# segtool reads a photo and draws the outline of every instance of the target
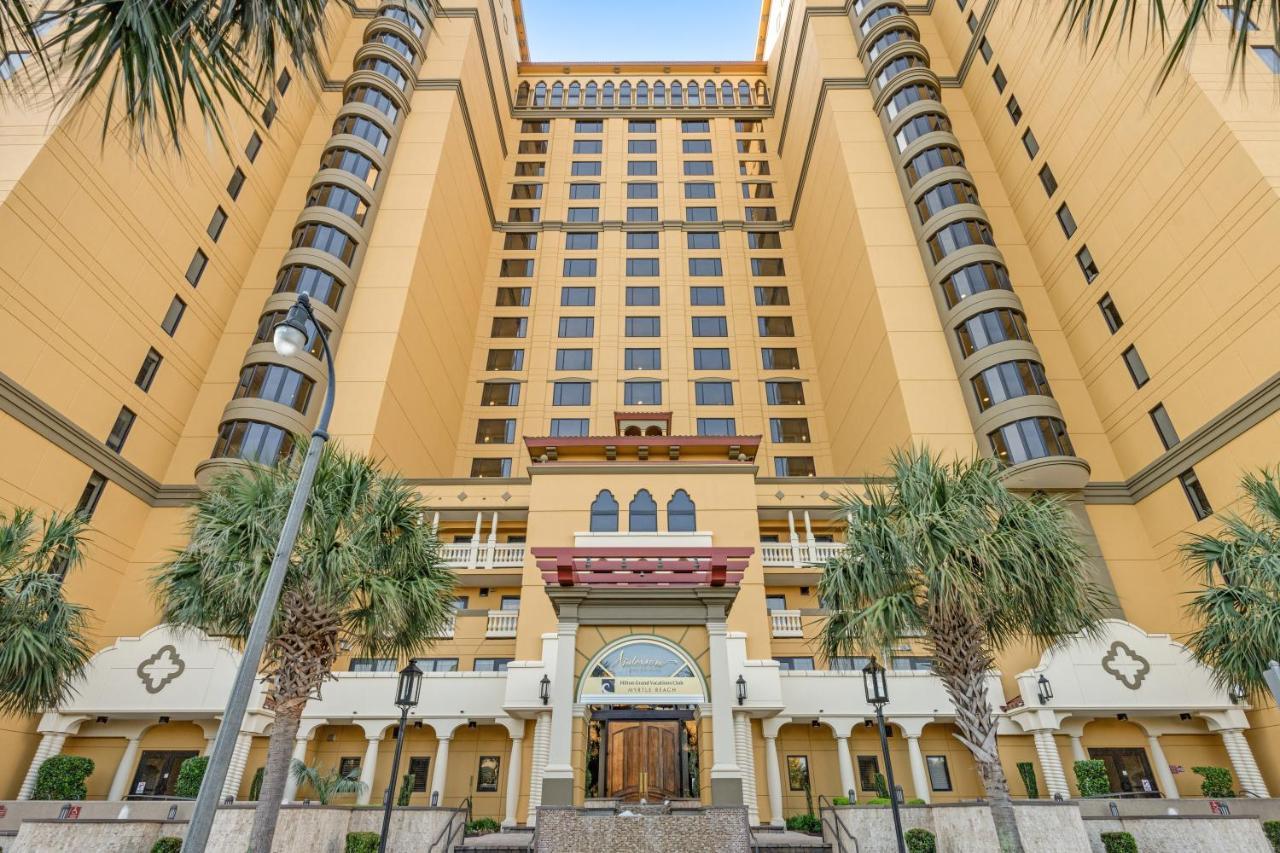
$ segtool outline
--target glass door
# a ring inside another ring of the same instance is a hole
[[[1140,748],[1089,748],[1090,758],[1102,760],[1106,766],[1111,785],[1112,792],[1130,794],[1140,797],[1160,797],[1160,791],[1145,750]]]
[[[174,797],[179,769],[183,761],[199,754],[194,750],[148,750],[142,752],[134,779],[129,790],[129,798],[161,798]]]

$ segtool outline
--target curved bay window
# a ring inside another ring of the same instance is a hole
[[[887,64],[876,77],[875,82],[882,90],[891,79],[914,67],[927,67],[924,61],[915,55],[898,57]]]
[[[657,505],[647,489],[641,489],[635,495],[629,505],[628,512],[628,526],[629,532],[657,532]]]
[[[601,490],[591,504],[589,532],[617,532],[619,527],[619,507],[618,503],[609,490]]]
[[[294,230],[290,248],[313,248],[331,255],[349,266],[354,256],[357,244],[354,238],[337,228],[327,224],[312,222],[300,224]]]
[[[324,207],[338,211],[349,217],[358,224],[363,224],[368,210],[368,203],[360,196],[348,188],[334,184],[320,184],[312,187],[307,196],[306,205]]]
[[[1018,420],[989,433],[988,438],[997,459],[1006,464],[1016,464],[1038,458],[1053,456],[1074,456],[1074,451],[1064,423],[1060,419],[1048,417],[1037,417]]]
[[[416,36],[420,37],[423,33],[423,25],[404,8],[393,6],[389,6],[379,10],[379,15],[383,17],[398,21],[410,29]]]
[[[863,21],[859,28],[862,35],[865,36],[880,21],[895,15],[906,15],[905,9],[900,6],[885,6],[876,10]]]
[[[331,168],[345,171],[355,176],[371,188],[376,187],[380,171],[373,161],[363,154],[348,148],[337,147],[326,150],[321,159],[320,168]]]
[[[1031,341],[1025,316],[1021,311],[1007,308],[1000,308],[979,313],[967,319],[958,326],[956,331],[962,352],[966,357],[990,345],[1010,340]]]
[[[384,32],[375,37],[371,43],[377,43],[382,44],[390,48],[404,57],[408,62],[413,63],[416,57],[416,52],[412,46],[399,36],[392,33]]]
[[[941,101],[938,91],[930,84],[917,82],[905,85],[894,94],[885,104],[885,111],[891,120],[897,116],[900,111],[913,103],[923,100]]]
[[[913,186],[923,177],[938,169],[949,166],[964,167],[964,160],[962,152],[953,146],[945,145],[940,145],[929,148],[913,157],[904,168],[909,185]]]
[[[951,132],[951,123],[947,117],[939,113],[923,113],[908,120],[898,131],[895,135],[895,140],[900,154],[914,141],[925,134],[940,131]]]
[[[390,139],[389,133],[379,125],[367,117],[350,115],[338,117],[332,129],[333,134],[345,134],[355,136],[368,142],[382,154],[386,153]]]
[[[343,285],[335,279],[333,275],[315,267],[303,264],[294,264],[283,267],[278,273],[273,293],[305,293],[314,300],[322,302],[336,311],[341,303]]]
[[[287,314],[287,310],[275,310],[264,313],[260,318],[253,342],[254,345],[273,342],[275,328],[285,320]],[[308,319],[305,324],[308,331],[308,352],[317,359],[321,356],[323,348],[323,341],[316,332],[315,325]],[[330,332],[326,327],[326,335]]]
[[[397,119],[399,110],[392,98],[385,92],[377,87],[365,84],[356,86],[349,90],[343,103],[363,103],[372,107],[385,115],[393,122]]]
[[[667,505],[667,528],[669,532],[696,532],[696,510],[695,505],[684,489],[677,489]]]
[[[933,216],[950,207],[961,204],[979,204],[978,195],[974,186],[966,181],[955,180],[943,183],[931,188],[915,204],[922,224]]]
[[[394,83],[402,90],[406,88],[408,80],[400,68],[382,57],[370,57],[361,61],[357,66],[357,70],[364,70],[379,74]]]
[[[982,262],[961,267],[946,278],[941,284],[948,307],[953,307],[967,297],[993,289],[1013,290],[1007,271],[1002,265],[992,262]]]
[[[989,225],[985,221],[974,219],[967,219],[948,224],[930,236],[927,242],[933,261],[936,263],[954,252],[973,245],[994,245],[994,238]]]
[[[287,406],[305,414],[314,386],[314,381],[296,370],[277,364],[262,363],[244,366],[232,399],[250,398],[267,400]]]
[[[274,465],[289,453],[293,445],[292,436],[282,428],[261,422],[249,420],[233,420],[221,424],[212,454],[213,458],[237,458],[265,465]]]
[[[868,51],[868,61],[872,62],[882,53],[892,45],[899,42],[915,38],[912,33],[904,29],[893,29],[878,38]]]
[[[1038,362],[1027,360],[1016,360],[1002,363],[981,371],[972,381],[980,412],[1007,400],[1030,395],[1052,396],[1043,368]]]

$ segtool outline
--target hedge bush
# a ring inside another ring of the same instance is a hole
[[[1037,782],[1035,774],[1034,765],[1032,762],[1019,762],[1016,766],[1026,789],[1028,799],[1038,799],[1039,795]]]
[[[1232,786],[1233,778],[1229,770],[1221,767],[1211,766],[1192,767],[1193,772],[1203,777],[1201,788],[1203,795],[1210,798],[1232,798],[1237,795]]]
[[[1280,820],[1269,820],[1262,823],[1264,833],[1271,844],[1275,853],[1280,853]]]
[[[933,833],[927,830],[919,828],[914,828],[907,831],[904,836],[907,848],[912,853],[936,853],[936,839]]]
[[[868,800],[862,805],[879,806],[886,806],[891,804],[891,800],[887,797],[876,797]],[[926,805],[925,801],[920,798],[907,798],[904,805]]]
[[[879,796],[886,799],[890,796],[885,776],[878,772],[874,774],[874,784]]]
[[[1102,832],[1100,838],[1107,853],[1139,853],[1139,849],[1132,834],[1127,832],[1115,831],[1117,832]]]
[[[249,789],[248,796],[249,801],[255,802],[259,800],[265,776],[265,767],[259,767],[255,772],[252,778]]]
[[[149,853],[180,853],[182,845],[182,839],[177,837],[167,836],[159,838],[151,848]]]
[[[209,762],[209,756],[196,756],[184,760],[180,766],[175,787],[175,795],[178,797],[194,799],[198,796],[199,790]]]
[[[1110,780],[1107,774],[1104,761],[1096,759],[1075,761],[1073,767],[1081,797],[1102,796],[1111,793]]]
[[[847,797],[836,796],[838,797],[833,797],[831,801],[833,806],[846,806],[850,805],[850,799]]]
[[[810,814],[799,814],[786,818],[785,824],[787,829],[800,832],[815,833],[821,833],[822,829],[820,819],[814,815]]]
[[[39,768],[32,797],[35,800],[84,800],[87,796],[86,780],[94,772],[95,764],[90,758],[71,755],[57,755],[45,760]]]
[[[349,832],[346,836],[345,853],[377,853],[380,839],[380,834],[372,832]]]
[[[467,824],[466,831],[466,835],[482,835],[500,832],[501,826],[498,821],[493,818],[487,817],[483,817],[471,821]]]

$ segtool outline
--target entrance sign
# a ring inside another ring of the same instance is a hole
[[[607,704],[629,704],[658,703],[671,704],[700,703],[706,701],[701,678],[692,661],[672,647],[646,639],[625,642],[608,650],[589,666],[582,683],[580,701],[584,703]]]

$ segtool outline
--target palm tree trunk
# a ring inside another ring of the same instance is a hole
[[[984,643],[984,633],[977,624],[961,615],[935,613],[930,621],[930,639],[935,661],[935,668],[956,709],[957,737],[973,754],[989,803],[1001,853],[1022,853],[1023,849],[1006,778],[996,745],[996,724],[987,694],[986,677],[993,661]]]
[[[262,787],[255,813],[251,835],[250,852],[255,853],[269,853],[281,807],[286,780],[302,712],[305,706],[305,702],[288,702],[282,707],[277,707],[269,743]]]

